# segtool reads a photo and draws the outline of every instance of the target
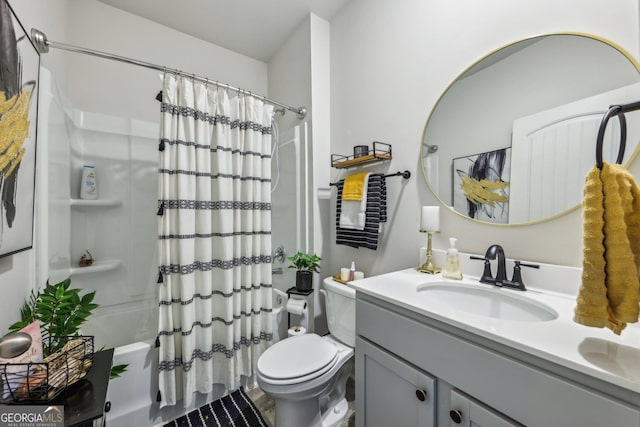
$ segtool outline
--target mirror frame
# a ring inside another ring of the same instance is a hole
[[[540,34],[517,40],[497,48],[484,55],[460,72],[442,92],[433,106],[424,127],[420,142],[419,161],[424,181],[431,192],[442,206],[453,213],[461,217],[478,224],[501,227],[512,227],[536,224],[556,219],[580,208],[581,204],[579,204],[550,216],[532,221],[510,224],[488,222],[468,217],[447,204],[434,190],[428,179],[423,159],[426,133],[434,112],[440,103],[442,99],[463,75],[482,61],[494,54],[504,49],[512,46],[518,43],[548,36],[563,35],[585,37],[605,44],[621,53],[637,71],[640,79],[640,62],[633,57],[630,53],[619,45],[605,38],[588,33],[578,32],[554,32]],[[623,165],[627,170],[633,162],[640,151],[640,141],[637,141],[635,148],[628,161]],[[594,138],[594,148],[595,146],[595,136]]]

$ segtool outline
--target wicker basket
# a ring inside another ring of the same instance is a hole
[[[33,363],[0,364],[0,403],[35,401],[36,402],[46,402],[57,396],[68,387],[84,377],[92,365],[94,350],[94,336],[81,336],[79,337],[56,337],[55,340],[66,342],[60,350],[50,355],[41,362]]]

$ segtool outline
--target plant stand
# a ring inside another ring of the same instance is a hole
[[[295,286],[290,288],[286,292],[289,299],[293,294],[307,301],[308,312],[307,313],[307,325],[300,325],[306,327],[308,332],[314,332],[310,328],[312,323],[311,319],[313,318],[313,289],[306,291],[299,291]],[[287,329],[291,328],[291,314],[287,312]]]

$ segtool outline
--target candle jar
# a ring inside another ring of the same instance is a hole
[[[357,158],[362,157],[368,155],[369,151],[369,147],[366,145],[357,145],[355,146],[354,147],[354,158]]]
[[[430,231],[435,232],[440,230],[439,211],[439,206],[423,206],[422,209],[420,228],[421,231]]]

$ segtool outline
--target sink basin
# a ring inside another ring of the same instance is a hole
[[[445,282],[430,282],[418,286],[417,291],[421,298],[424,298],[426,302],[440,304],[447,306],[451,309],[476,315],[511,321],[536,322],[552,321],[558,317],[558,313],[549,306],[521,295],[519,291],[505,290],[488,285]]]

